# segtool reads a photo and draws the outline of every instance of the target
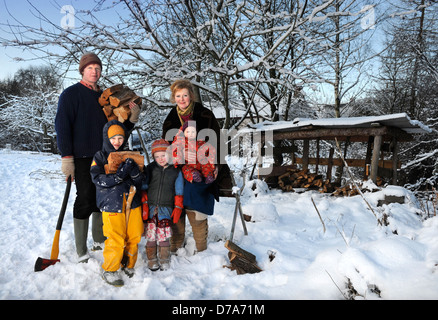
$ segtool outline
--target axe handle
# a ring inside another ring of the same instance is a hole
[[[71,177],[70,175],[67,179],[67,183],[63,201],[58,219],[54,238],[52,246],[51,255],[51,260],[55,260],[58,258],[59,252],[59,245],[60,233],[62,226],[66,210],[70,192],[72,180],[71,182]]]
[[[131,209],[131,204],[134,196],[136,192],[136,187],[132,185],[131,186],[129,192],[128,198],[127,200],[125,212],[126,220],[126,226],[128,226],[129,217]]]

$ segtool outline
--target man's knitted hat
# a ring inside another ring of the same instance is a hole
[[[79,72],[82,74],[83,71],[87,65],[92,64],[99,64],[102,69],[102,63],[98,56],[96,54],[92,53],[86,53],[81,57],[79,65]]]
[[[108,138],[112,139],[111,138],[117,135],[123,135],[121,136],[125,137],[125,133],[124,129],[120,126],[116,124],[113,125],[111,125],[108,130]]]
[[[168,147],[170,146],[169,142],[163,139],[161,139],[154,141],[152,144],[151,150],[152,156],[153,156],[155,152],[159,152],[162,151],[166,152]]]

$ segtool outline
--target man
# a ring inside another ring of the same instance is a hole
[[[79,262],[87,262],[89,258],[87,247],[87,240],[89,217],[92,216],[92,236],[94,241],[93,250],[101,249],[105,240],[102,229],[102,215],[96,205],[96,190],[90,174],[90,167],[94,154],[102,148],[103,132],[104,126],[108,121],[98,101],[102,92],[98,85],[102,70],[102,62],[95,53],[86,53],[80,58],[79,71],[82,76],[81,81],[65,89],[59,97],[58,108],[55,120],[55,127],[58,147],[61,153],[62,161],[61,169],[65,176],[75,181],[77,191],[73,211],[75,241]],[[131,116],[124,124],[129,132],[138,120],[140,107],[134,104],[131,107]]]

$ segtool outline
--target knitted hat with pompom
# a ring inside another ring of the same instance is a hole
[[[169,142],[163,139],[160,139],[155,141],[152,143],[151,152],[153,156],[155,152],[159,152],[162,151],[166,152],[168,147],[170,146]]]

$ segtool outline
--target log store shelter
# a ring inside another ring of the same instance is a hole
[[[413,134],[422,134],[431,132],[430,128],[416,120],[411,120],[406,113],[388,115],[356,117],[313,119],[296,119],[292,121],[283,121],[254,126],[250,131],[271,132],[274,141],[281,140],[288,140],[292,142],[292,148],[273,147],[275,153],[291,153],[292,164],[287,166],[274,165],[273,170],[270,176],[278,176],[282,174],[289,168],[294,167],[299,163],[303,169],[307,169],[309,165],[315,165],[317,170],[320,165],[327,166],[327,179],[331,179],[332,166],[344,167],[344,161],[339,157],[334,157],[334,151],[331,147],[328,157],[322,158],[320,154],[320,140],[335,140],[344,142],[343,156],[349,167],[364,167],[364,178],[369,177],[375,184],[379,173],[386,171],[385,177],[389,173],[393,184],[397,184],[397,171],[401,166],[398,156],[399,144],[403,142],[413,141]],[[349,159],[345,157],[348,145],[357,142],[364,142],[367,146],[365,159]],[[301,158],[295,155],[296,148],[293,147],[296,140],[303,140],[302,154]],[[316,155],[311,158],[309,145],[312,140],[316,145]],[[383,160],[383,151],[391,153],[390,160]]]

